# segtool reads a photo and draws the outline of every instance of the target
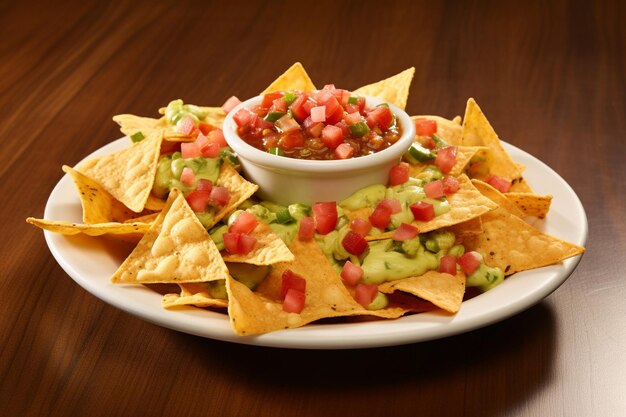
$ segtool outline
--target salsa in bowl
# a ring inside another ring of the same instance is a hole
[[[327,85],[324,89],[311,92],[280,92],[266,94],[252,98],[234,107],[227,115],[223,125],[225,139],[238,156],[243,170],[249,179],[259,185],[262,198],[282,204],[298,203],[309,204],[319,201],[339,201],[347,197],[357,189],[374,184],[386,183],[391,169],[412,144],[415,133],[414,124],[406,113],[395,105],[374,97],[359,97]],[[328,100],[323,102],[324,92],[328,92]]]

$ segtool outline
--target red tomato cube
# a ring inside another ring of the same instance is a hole
[[[425,202],[420,202],[413,204],[409,207],[413,214],[415,220],[420,221],[430,221],[435,217],[435,213],[433,204]]]
[[[302,277],[291,270],[288,269],[283,272],[282,276],[281,291],[281,296],[284,297],[286,296],[288,290],[293,289],[305,293],[306,291],[306,280]]]
[[[225,206],[229,202],[230,198],[230,194],[228,189],[224,187],[213,187],[210,193],[209,204],[217,206]]]
[[[316,232],[324,235],[329,233],[335,229],[338,218],[337,208],[335,202],[320,202],[313,204],[312,209]]]
[[[188,116],[178,125],[177,130],[184,135],[189,136],[190,136],[196,127],[194,120],[190,117]]]
[[[456,266],[457,260],[455,256],[451,255],[445,255],[440,258],[439,272],[443,273],[447,273],[452,275],[456,275]]]
[[[211,191],[209,190],[195,190],[190,193],[185,197],[187,202],[191,209],[195,212],[202,212],[206,210],[208,203]]]
[[[352,157],[354,153],[354,148],[348,143],[343,143],[339,144],[335,150],[335,157],[338,159],[347,159]]]
[[[299,229],[298,234],[298,238],[302,241],[307,241],[313,239],[315,234],[315,222],[313,217],[303,217],[300,221]]]
[[[229,146],[227,142],[226,142],[224,134],[222,129],[216,128],[209,132],[208,136],[209,142],[218,144],[220,148]]]
[[[345,283],[351,286],[356,285],[363,275],[364,271],[360,266],[354,264],[348,260],[344,265],[341,274],[341,276]]]
[[[377,295],[378,293],[378,287],[377,285],[361,283],[357,285],[355,292],[355,300],[361,305],[366,308],[370,305]]]
[[[444,192],[443,182],[440,180],[436,180],[425,184],[424,189],[427,197],[435,199],[443,197],[445,195]]]
[[[506,193],[510,191],[512,183],[511,181],[505,178],[493,175],[490,175],[484,180],[489,184],[496,189],[502,193]]]
[[[197,145],[196,142],[182,142],[181,145],[181,154],[182,158],[188,159],[191,158],[196,158],[201,156],[201,154],[200,150]]]
[[[375,122],[378,127],[383,131],[387,131],[389,128],[393,119],[393,115],[391,111],[388,107],[382,106],[378,106],[368,114]]]
[[[392,167],[389,173],[389,185],[392,186],[403,184],[409,180],[409,164],[405,162],[402,162]]]
[[[351,230],[350,229],[345,236],[342,241],[342,245],[347,252],[353,255],[357,256],[361,256],[365,250],[368,246],[367,240],[361,235]]]
[[[452,168],[456,163],[456,158],[457,146],[448,146],[450,147],[443,148],[438,151],[434,163],[442,172],[447,174]]]
[[[229,232],[248,234],[252,232],[258,224],[258,221],[255,216],[245,211],[242,211],[235,220],[229,228]]]
[[[415,237],[420,233],[417,227],[404,223],[403,223],[393,232],[392,239],[398,241],[402,241],[409,240]]]
[[[251,252],[256,244],[257,240],[256,238],[248,234],[240,233],[237,249],[238,254],[246,255]]]
[[[241,234],[237,233],[226,232],[223,235],[225,250],[232,254],[238,254],[239,242]]]
[[[360,218],[356,218],[351,221],[350,225],[350,229],[356,233],[357,233],[363,236],[367,236],[372,227],[372,226],[369,221]]]
[[[463,271],[466,275],[470,275],[479,267],[482,260],[482,256],[477,252],[471,251],[464,254],[458,258],[457,262],[460,266]]]
[[[195,180],[195,174],[193,170],[189,167],[184,167],[181,174],[180,181],[184,184],[188,186],[192,186],[194,184]]]
[[[416,132],[416,136],[426,136],[430,137],[437,132],[437,122],[434,120],[419,118],[414,121]]]
[[[391,220],[391,215],[392,213],[390,208],[384,205],[378,204],[370,216],[369,215],[369,220],[372,226],[376,227],[380,229],[385,229],[389,224]]]
[[[444,194],[449,195],[456,193],[459,190],[460,186],[458,179],[454,177],[450,176],[445,176],[442,180],[444,190]]]
[[[303,310],[305,305],[306,297],[305,293],[299,291],[294,289],[289,289],[286,294],[283,303],[283,311],[291,313],[299,313]]]
[[[236,96],[231,96],[222,106],[223,112],[228,113],[238,105],[242,103],[241,102]]]

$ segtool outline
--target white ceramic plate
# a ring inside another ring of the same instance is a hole
[[[69,237],[45,231],[45,238],[53,255],[64,270],[82,287],[105,302],[161,326],[204,337],[245,344],[290,348],[335,349],[372,347],[403,344],[440,338],[476,329],[509,317],[530,307],[556,290],[570,276],[582,256],[571,258],[560,264],[514,274],[493,290],[464,302],[459,312],[453,316],[436,312],[408,316],[395,320],[332,324],[315,324],[296,329],[279,331],[258,336],[239,337],[232,332],[227,315],[191,307],[178,311],[161,309],[161,295],[143,286],[112,285],[109,279],[129,251],[105,239],[82,236]],[[537,193],[554,195],[550,213],[545,220],[536,222],[536,226],[545,232],[576,244],[584,245],[587,237],[588,227],[584,208],[572,188],[555,172],[539,160],[515,147],[504,143],[514,160],[526,166],[525,177]],[[82,222],[82,207],[71,180],[66,174],[55,187],[48,200],[44,216],[48,219]],[[128,138],[122,138],[94,152],[89,158],[113,152],[129,144]]]

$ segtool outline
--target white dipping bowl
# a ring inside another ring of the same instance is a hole
[[[226,141],[237,154],[246,178],[259,185],[258,196],[263,199],[284,205],[299,203],[310,205],[317,202],[334,201],[338,202],[346,198],[359,189],[374,184],[387,184],[390,169],[399,162],[400,158],[409,148],[413,142],[415,131],[414,123],[406,112],[392,104],[388,103],[391,110],[396,115],[402,129],[402,135],[398,141],[389,147],[373,154],[342,160],[303,160],[270,154],[251,146],[239,137],[233,115],[242,108],[249,108],[260,104],[263,96],[257,96],[242,103],[229,112],[223,123],[223,130]],[[367,106],[373,107],[386,101],[373,97],[365,97]]]

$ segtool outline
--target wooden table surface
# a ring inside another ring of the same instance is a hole
[[[626,416],[626,189],[623,170],[626,155],[626,10],[623,2],[455,2],[332,1],[302,2],[270,1],[253,3],[185,1],[72,2],[0,2],[0,136],[2,146],[0,224],[0,414],[14,416],[75,415],[334,416],[365,415],[474,416]],[[301,61],[318,85],[329,83],[351,89],[388,77],[413,65],[417,68],[406,110],[412,114],[435,114],[451,117],[463,113],[467,97],[475,97],[502,138],[546,162],[572,186],[584,205],[590,223],[587,251],[575,272],[556,292],[526,311],[491,326],[465,334],[429,342],[386,348],[335,351],[291,350],[240,345],[201,338],[159,327],[112,307],[79,287],[58,265],[47,248],[42,231],[24,223],[26,216],[42,216],[47,198],[62,174],[61,164],[73,164],[121,134],[110,118],[119,113],[150,115],[176,97],[197,104],[220,106],[231,94],[244,98],[254,96],[295,61]]]

